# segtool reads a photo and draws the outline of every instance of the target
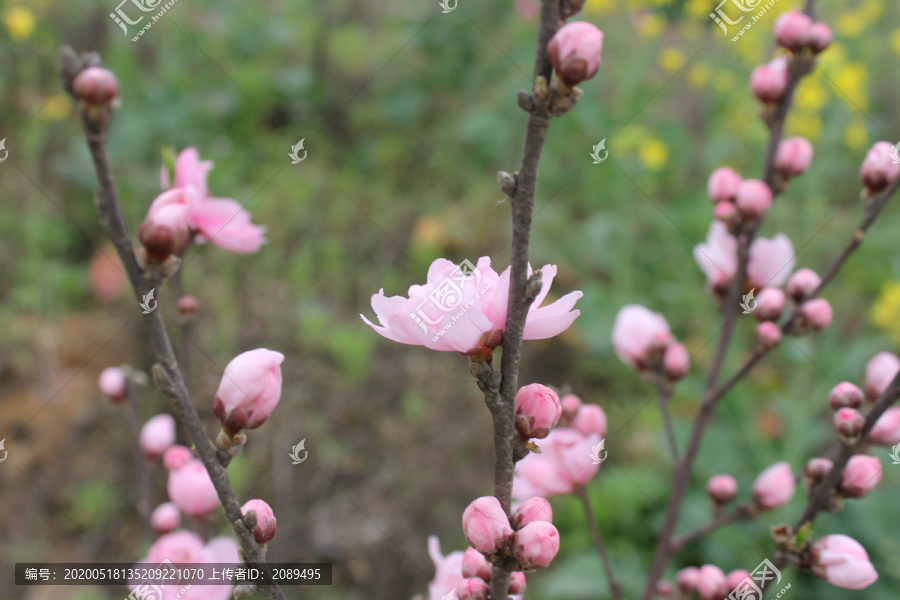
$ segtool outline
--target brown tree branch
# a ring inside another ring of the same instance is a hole
[[[591,506],[585,486],[580,486],[577,490],[576,495],[580,498],[598,555],[600,557],[607,579],[611,594],[615,600],[623,600],[623,593],[621,584],[616,580],[611,562],[604,543],[601,533]]]
[[[680,537],[674,538],[671,543],[670,549],[673,554],[678,552],[686,546],[695,542],[715,531],[732,523],[742,520],[750,520],[755,518],[756,514],[751,503],[739,503],[732,511],[718,515],[709,523]]]

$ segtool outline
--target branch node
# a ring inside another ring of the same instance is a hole
[[[497,175],[497,180],[501,191],[511,198],[515,197],[517,185],[517,173],[512,174],[505,171],[499,171]]]

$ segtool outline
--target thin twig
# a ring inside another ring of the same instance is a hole
[[[669,405],[674,389],[674,385],[670,382],[666,381],[661,375],[654,380],[658,390],[658,402],[660,407],[664,422],[669,449],[673,462],[673,469],[678,467],[679,460],[679,453],[677,439]]]
[[[616,600],[623,600],[622,586],[615,578],[611,562],[607,551],[598,525],[590,503],[586,488],[583,486],[578,488],[576,495],[580,498],[598,555],[602,562],[612,596]]]
[[[136,482],[135,501],[142,528],[147,539],[152,540],[153,532],[150,522],[149,487],[149,474],[140,443],[135,443],[134,475]],[[136,385],[129,380],[128,384],[128,395],[125,412],[133,440],[137,441],[140,437],[140,425],[138,413],[139,399]]]
[[[723,527],[740,520],[750,520],[756,516],[751,504],[747,503],[740,503],[732,511],[719,515],[709,523],[682,536],[673,539],[670,548],[672,553],[676,553],[686,546],[695,542],[715,531]]]

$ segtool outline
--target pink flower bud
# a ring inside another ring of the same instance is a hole
[[[656,597],[663,599],[668,599],[672,597],[674,590],[674,586],[671,581],[662,580],[657,583],[656,590]]]
[[[841,483],[838,488],[838,492],[845,497],[858,498],[863,498],[876,487],[882,477],[882,467],[880,459],[874,456],[859,454],[851,457],[843,470]]]
[[[175,443],[176,431],[176,426],[174,418],[168,414],[160,414],[148,420],[141,429],[139,437],[139,441],[144,457],[150,460],[156,459],[162,456],[166,450]]]
[[[552,522],[552,509],[549,503],[545,498],[539,497],[532,497],[524,502],[516,509],[513,512],[511,520],[514,529],[520,529],[527,524],[536,521],[541,521]]]
[[[710,478],[707,484],[706,489],[709,496],[718,504],[723,504],[732,500],[735,496],[738,490],[738,486],[736,480],[730,475],[725,474],[721,475],[716,475]]]
[[[704,600],[720,600],[729,593],[727,587],[728,583],[727,578],[722,570],[716,566],[707,564],[700,567],[697,580],[697,591],[700,597]]]
[[[524,572],[517,571],[510,574],[510,584],[508,590],[508,594],[524,594],[526,587],[526,577]]]
[[[818,298],[803,303],[800,308],[800,314],[809,324],[813,330],[820,330],[826,328],[831,324],[833,316],[833,311],[830,304],[826,299]]]
[[[850,437],[858,435],[862,430],[865,424],[865,418],[858,410],[851,408],[841,408],[835,412],[833,419],[833,425],[835,429],[840,435]]]
[[[813,270],[806,268],[801,268],[794,273],[788,280],[786,286],[786,291],[794,300],[799,302],[806,298],[811,296],[821,283],[821,279]]]
[[[196,313],[199,307],[199,301],[194,295],[187,294],[180,297],[176,302],[176,308],[181,315],[188,315]]]
[[[785,139],[780,142],[774,160],[774,166],[784,177],[798,176],[805,172],[810,166],[814,152],[813,145],[805,138],[797,136]]]
[[[721,167],[712,172],[708,180],[707,188],[708,194],[713,202],[718,203],[729,201],[733,201],[743,180],[741,176],[734,170],[729,167]]]
[[[675,579],[680,591],[684,594],[692,594],[695,590],[696,592],[699,575],[699,569],[696,567],[687,567],[677,572]]]
[[[762,181],[754,179],[744,180],[738,190],[736,198],[736,205],[740,212],[750,218],[759,218],[767,212],[772,204],[773,197],[770,188]]]
[[[878,398],[888,387],[891,382],[900,370],[900,358],[889,352],[881,352],[868,361],[866,368],[864,388],[867,397],[872,400]]]
[[[166,469],[171,471],[179,468],[189,461],[193,459],[194,457],[190,449],[181,445],[174,445],[165,450],[163,457],[163,463]]]
[[[464,553],[462,559],[462,574],[464,578],[480,578],[487,582],[490,581],[492,570],[492,564],[487,561],[484,555],[474,548],[469,547]]]
[[[781,316],[787,301],[786,294],[780,288],[774,287],[765,287],[759,294],[757,298],[757,307],[753,314],[758,319],[762,321],[771,321],[776,320]]]
[[[812,483],[816,483],[825,477],[830,472],[833,467],[833,462],[827,458],[819,457],[809,459],[804,469],[804,473]]]
[[[616,353],[622,361],[638,370],[646,369],[647,364],[660,359],[662,352],[673,339],[668,323],[662,315],[654,312],[641,305],[626,305],[619,310],[612,328],[612,343]]]
[[[778,346],[782,340],[783,334],[780,328],[773,321],[765,321],[757,324],[756,336],[760,345],[763,350],[767,350]]]
[[[490,496],[485,496],[476,499],[467,507],[463,514],[462,521],[465,538],[472,547],[486,555],[493,554],[508,545],[514,534],[508,518],[496,497]]]
[[[809,44],[810,40],[810,30],[813,24],[811,18],[807,15],[797,9],[784,12],[775,22],[775,33],[778,44],[783,47],[794,52],[801,50]]]
[[[833,40],[833,33],[829,26],[821,22],[817,22],[812,25],[808,32],[809,46],[811,50],[814,54],[818,54],[830,46]]]
[[[108,367],[101,372],[98,382],[98,385],[102,393],[111,399],[117,402],[122,402],[128,399],[128,383],[127,378],[123,370],[118,367]]]
[[[164,262],[171,254],[183,252],[189,238],[189,207],[184,190],[177,188],[162,193],[152,203],[144,220],[139,229],[139,237],[146,251],[148,260],[155,262]]]
[[[603,41],[603,33],[592,24],[585,22],[570,22],[559,29],[550,41],[547,47],[547,56],[556,71],[557,75],[568,87],[572,87],[595,76],[599,68]]]
[[[457,600],[488,600],[490,589],[488,585],[483,579],[477,578],[470,578],[462,580],[456,589],[456,596]]]
[[[181,519],[179,508],[174,503],[166,502],[156,507],[151,514],[150,519],[150,523],[156,533],[161,534],[169,533],[179,527]]]
[[[576,414],[573,420],[573,427],[585,435],[592,434],[598,434],[601,438],[606,436],[607,429],[607,418],[602,408],[594,404],[583,404]]]
[[[853,539],[845,535],[837,534],[823,537],[812,544],[810,551],[811,567],[816,576],[836,586],[849,589],[862,589],[868,587],[878,579],[878,575],[870,561],[865,549]]]
[[[681,379],[688,373],[690,365],[690,356],[688,351],[684,345],[680,343],[674,343],[666,349],[663,360],[663,365],[666,376],[673,381]]]
[[[212,481],[206,469],[199,459],[191,459],[169,473],[167,489],[171,501],[184,513],[192,517],[201,517],[217,509],[220,504],[218,496]]]
[[[793,497],[795,490],[795,480],[789,464],[785,462],[779,462],[765,469],[755,480],[752,487],[753,498],[760,509],[773,509],[788,503]]]
[[[538,569],[548,566],[556,555],[559,549],[559,534],[556,528],[550,523],[543,521],[535,521],[526,525],[515,533],[512,548],[514,554],[522,569],[526,571]]]
[[[864,399],[864,395],[861,389],[852,383],[844,381],[838,384],[832,389],[829,395],[829,405],[834,411],[845,407],[854,408],[858,408],[862,403]]]
[[[742,569],[731,571],[727,576],[727,590],[730,594],[734,589],[746,579],[750,577],[750,572]]]
[[[736,221],[738,213],[737,208],[733,202],[729,201],[723,201],[716,204],[713,211],[713,218],[726,224],[730,224]]]
[[[561,397],[561,402],[562,414],[570,421],[575,418],[582,404],[580,398],[573,394],[569,394]]]
[[[249,511],[255,511],[257,523],[253,529],[253,534],[258,544],[264,544],[271,540],[275,535],[276,531],[276,519],[271,508],[265,501],[258,499],[253,499],[244,504],[241,508],[242,515],[246,515]]]
[[[751,73],[751,89],[758,99],[764,103],[769,104],[775,103],[783,97],[789,78],[789,73],[787,67],[787,58],[779,57],[769,63],[758,67]]]
[[[515,398],[515,425],[517,430],[524,439],[534,438],[539,439],[545,438],[560,419],[562,412],[561,404],[558,395],[551,389],[543,385],[535,383],[521,387]]]
[[[119,85],[115,75],[107,69],[101,67],[91,66],[78,73],[72,84],[73,94],[77,99],[89,105],[108,105],[118,96]]]
[[[215,398],[213,412],[219,419],[224,429],[232,435],[244,429],[254,429],[260,427],[275,409],[281,397],[282,385],[282,375],[280,366],[284,359],[283,353],[260,348],[237,355],[226,367]]]
[[[900,444],[900,407],[892,407],[887,409],[877,421],[869,435],[868,440],[874,444],[889,446]]]
[[[884,189],[900,175],[900,164],[891,161],[891,155],[893,151],[893,145],[886,141],[879,141],[874,144],[868,152],[861,166],[860,175],[862,182],[871,194],[878,193]]]

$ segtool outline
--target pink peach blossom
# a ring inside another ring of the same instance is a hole
[[[607,418],[604,412],[600,406],[593,404],[582,404],[575,414],[572,423],[573,428],[579,430],[583,435],[595,434],[601,437],[605,437],[607,430]]]
[[[127,377],[122,369],[118,367],[108,367],[102,371],[99,377],[98,385],[102,393],[112,399],[118,402],[124,401],[128,395],[128,381]]]
[[[786,462],[779,462],[765,469],[755,480],[752,487],[753,497],[759,507],[763,509],[773,509],[783,505],[790,501],[794,495],[796,484],[790,465]]]
[[[515,397],[515,427],[524,439],[538,439],[545,438],[560,419],[562,410],[558,395],[551,389],[543,385],[535,383],[521,387]]]
[[[166,469],[170,471],[178,468],[194,458],[194,456],[190,449],[184,446],[176,444],[166,449],[163,455],[163,463]]]
[[[831,45],[833,39],[833,35],[832,31],[828,25],[821,22],[817,22],[810,27],[808,34],[809,46],[812,52],[816,54],[821,52]]]
[[[757,325],[756,333],[756,337],[763,350],[768,350],[779,345],[783,338],[783,334],[778,325],[771,321],[763,321]]]
[[[779,172],[786,176],[798,176],[805,172],[810,166],[814,153],[813,145],[805,138],[798,136],[783,139],[779,144],[774,160],[774,165]]]
[[[855,540],[845,535],[836,534],[822,537],[812,544],[810,551],[813,572],[820,578],[838,587],[850,589],[863,589],[875,582],[878,578],[878,574],[870,561],[865,549]]]
[[[152,512],[150,518],[150,523],[154,530],[160,534],[168,533],[179,527],[181,520],[180,510],[173,502],[166,502],[156,507]]]
[[[88,105],[98,106],[109,105],[115,100],[119,91],[119,82],[113,73],[107,69],[97,66],[89,66],[78,73],[72,83],[72,91],[75,98]]]
[[[511,519],[512,524],[515,529],[519,529],[528,523],[539,520],[543,521],[552,522],[552,509],[548,501],[542,497],[534,497],[527,500],[520,505],[513,511]]]
[[[858,410],[848,407],[844,407],[836,411],[833,417],[833,426],[838,433],[843,436],[856,436],[861,432],[865,424],[865,417]]]
[[[562,26],[551,39],[547,47],[547,57],[558,75],[568,87],[572,87],[583,81],[593,78],[599,70],[604,34],[595,26],[586,22],[571,22]]]
[[[728,592],[728,579],[722,570],[716,566],[708,564],[700,567],[698,572],[696,588],[699,596],[704,600],[721,600]]]
[[[489,582],[492,571],[492,564],[488,562],[484,555],[474,548],[470,547],[463,554],[461,571],[464,578],[479,578]]]
[[[789,239],[782,234],[776,234],[772,239],[758,238],[751,244],[749,251],[749,261],[747,271],[749,287],[781,286],[793,269],[795,260],[793,247]],[[700,267],[707,276],[711,289],[722,290],[733,278],[737,269],[737,241],[728,231],[726,225],[715,220],[711,225],[706,242],[694,247],[694,256]]]
[[[887,409],[877,421],[869,435],[868,440],[874,444],[889,446],[900,444],[900,407],[892,407]]]
[[[831,324],[833,317],[833,310],[828,300],[821,298],[817,298],[804,302],[800,307],[800,314],[809,324],[813,330],[820,330],[826,328]]]
[[[682,378],[689,372],[690,364],[690,355],[686,347],[680,343],[673,343],[666,350],[663,357],[663,368],[666,375],[670,380],[678,380]]]
[[[644,368],[647,361],[652,359],[654,355],[659,356],[674,339],[666,319],[660,314],[652,311],[641,305],[626,305],[619,310],[612,329],[612,343],[616,353],[621,360],[630,366],[639,370]]]
[[[842,479],[838,489],[841,495],[854,498],[863,498],[875,488],[882,478],[882,467],[880,459],[874,456],[859,454],[850,458],[842,473]]]
[[[888,387],[891,382],[900,370],[900,359],[895,354],[888,352],[881,352],[868,361],[866,367],[864,388],[868,398],[874,399],[880,396]]]
[[[146,422],[140,431],[139,440],[140,446],[146,459],[156,459],[162,456],[166,450],[175,443],[176,431],[176,426],[174,418],[170,415],[166,414],[161,414],[153,417]]]
[[[512,551],[523,570],[527,571],[547,567],[559,551],[559,534],[555,526],[545,521],[535,521],[526,525],[515,533],[512,545]]]
[[[258,499],[254,499],[245,503],[241,508],[242,515],[246,515],[250,510],[255,512],[257,523],[253,530],[254,536],[258,544],[265,544],[274,537],[277,529],[277,523],[272,508],[265,501]]]
[[[777,41],[779,45],[789,50],[797,52],[809,44],[810,30],[814,22],[809,16],[798,10],[794,9],[786,12],[781,15],[776,19],[774,29]]]
[[[713,202],[718,203],[734,200],[743,180],[741,176],[734,170],[729,167],[720,167],[712,172],[708,180],[707,187],[708,195]]]
[[[732,500],[738,492],[738,486],[734,477],[730,475],[724,474],[714,476],[709,479],[706,487],[707,493],[716,503],[726,503]]]
[[[217,509],[221,504],[212,481],[205,467],[199,459],[192,459],[169,472],[167,489],[170,500],[184,513],[195,518],[203,516]]]
[[[751,89],[758,99],[766,104],[772,104],[780,100],[783,96],[789,79],[788,64],[786,57],[778,57],[769,63],[756,67],[751,75]]]
[[[861,180],[871,193],[877,193],[884,189],[900,175],[900,163],[895,163],[891,158],[894,146],[888,141],[879,141],[874,144],[868,152],[861,166],[860,173]]]
[[[815,271],[807,268],[801,268],[791,275],[786,284],[786,292],[796,301],[800,301],[812,295],[821,283],[821,279]]]
[[[696,591],[699,577],[699,569],[696,567],[686,567],[686,568],[679,570],[676,574],[675,580],[681,592],[685,594],[691,594]]]
[[[492,554],[508,545],[514,533],[507,516],[496,497],[492,496],[485,496],[476,499],[465,509],[462,519],[463,530],[467,541],[472,547],[486,555]]]
[[[180,189],[173,189],[162,193],[152,202],[147,214],[139,229],[139,238],[146,252],[148,260],[159,262],[166,260],[171,254],[178,254],[182,252],[188,243],[191,223],[189,216],[190,211],[185,192]]]
[[[549,497],[571,493],[588,482],[597,472],[601,466],[591,461],[592,447],[601,440],[601,436],[593,433],[586,435],[574,428],[562,427],[553,430],[539,445],[541,454],[531,453],[522,460],[517,463],[513,486],[513,497],[518,498],[529,498],[534,496]]]
[[[509,267],[498,275],[490,266],[490,257],[481,257],[474,269],[463,268],[445,259],[438,259],[431,264],[425,285],[414,285],[409,288],[408,297],[396,296],[385,296],[383,290],[372,296],[371,304],[380,325],[376,325],[362,314],[363,321],[384,337],[400,343],[424,346],[433,350],[458,352],[464,354],[481,354],[490,352],[502,342],[502,334],[506,324],[510,272]],[[523,339],[530,340],[551,338],[566,330],[581,312],[573,309],[576,302],[583,294],[579,291],[572,292],[546,306],[541,306],[548,294],[557,270],[555,265],[546,265],[541,269],[542,287],[528,311]]]
[[[260,348],[242,353],[230,361],[225,369],[214,401],[213,412],[220,420],[224,429],[233,434],[242,430],[258,428],[266,421],[277,406],[282,393],[282,374],[280,366],[284,359],[284,354],[264,348]]]
[[[435,576],[429,584],[429,600],[444,600],[448,594],[455,593],[456,588],[463,579],[462,568],[464,553],[460,551],[454,551],[445,556],[441,554],[439,538],[433,535],[428,538],[428,552],[435,566]]]
[[[829,395],[829,405],[834,411],[845,407],[854,408],[858,408],[862,403],[864,399],[864,394],[862,390],[853,383],[845,381],[834,386]]]
[[[787,303],[787,298],[785,293],[780,288],[774,287],[765,287],[759,293],[757,300],[757,307],[753,314],[758,320],[765,321],[777,320],[781,315]]]
[[[754,219],[761,217],[768,211],[772,204],[773,196],[769,186],[760,180],[754,179],[748,179],[743,181],[738,190],[736,197],[735,204],[742,215],[748,218]]]
[[[727,590],[730,594],[734,589],[746,579],[750,577],[750,572],[745,570],[738,569],[730,572],[727,577]]]

